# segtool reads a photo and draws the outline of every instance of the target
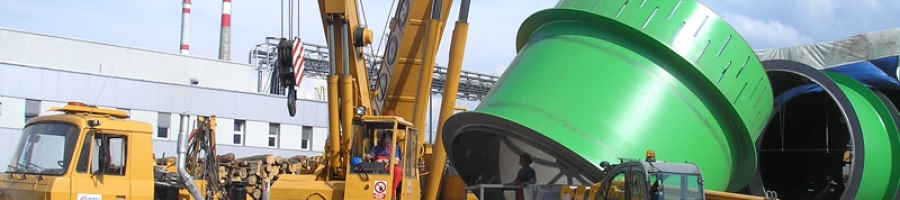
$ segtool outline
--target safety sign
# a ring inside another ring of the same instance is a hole
[[[374,187],[373,190],[373,198],[380,199],[384,199],[386,195],[386,190],[387,188],[386,181],[375,181]]]

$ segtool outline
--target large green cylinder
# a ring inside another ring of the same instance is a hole
[[[753,143],[771,113],[772,97],[768,80],[755,55],[742,38],[718,16],[695,0],[655,0],[637,1],[615,0],[562,0],[555,8],[537,12],[527,19],[520,28],[517,38],[518,54],[481,104],[473,111],[460,113],[451,117],[444,127],[444,141],[455,168],[467,184],[510,182],[516,175],[518,154],[529,153],[536,158],[532,166],[538,171],[538,183],[594,183],[602,176],[598,163],[605,160],[615,164],[619,157],[641,159],[649,148],[655,150],[660,161],[697,163],[703,172],[706,190],[738,190],[748,182],[756,168],[756,155]]]
[[[826,199],[896,199],[900,169],[900,136],[897,126],[900,115],[891,100],[881,92],[871,90],[856,80],[841,74],[827,71],[820,71],[799,62],[784,60],[770,60],[762,62],[771,80],[773,93],[777,96],[793,96],[775,106],[775,112],[763,133],[757,138],[758,162],[758,180],[752,181],[749,187],[751,191],[765,189],[777,192],[780,199],[800,199],[821,195]],[[795,95],[797,91],[808,90],[802,88],[821,89],[821,92],[802,93]],[[835,184],[832,189],[825,188],[830,178]],[[846,152],[852,155],[849,163],[844,163]]]
[[[863,141],[854,141],[854,147],[861,147],[854,150],[856,156],[854,165],[858,166],[850,176],[862,176],[860,177],[851,177],[851,187],[858,187],[855,195],[844,195],[845,199],[894,199],[898,186],[898,176],[900,169],[897,165],[900,160],[900,139],[898,139],[898,130],[889,109],[882,100],[873,92],[862,84],[850,78],[837,73],[829,72],[823,72],[833,80],[847,96],[855,111],[862,129],[861,136],[853,139]]]

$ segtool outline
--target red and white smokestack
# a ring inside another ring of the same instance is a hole
[[[220,35],[220,39],[219,60],[230,60],[230,39],[231,17],[231,0],[223,0],[222,8],[221,31]]]
[[[189,18],[191,6],[191,0],[183,0],[182,22],[181,27],[180,53],[184,55],[188,55],[189,53],[188,37],[189,29],[188,31],[189,23]]]

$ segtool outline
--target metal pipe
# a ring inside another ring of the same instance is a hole
[[[349,40],[350,34],[348,21],[345,20],[342,26],[342,65],[343,67],[341,81],[341,100],[340,98],[342,109],[342,122],[341,126],[343,131],[341,141],[341,157],[349,158],[350,153],[352,129],[352,120],[354,116],[353,93],[352,78],[350,74],[349,64],[350,60]],[[345,159],[344,163],[349,163],[349,159]]]
[[[431,15],[431,19],[440,20],[440,16],[442,13],[442,1],[440,0],[433,0],[432,10]]]
[[[293,36],[293,4],[294,0],[289,0],[288,3],[288,30],[289,30],[288,34],[288,38],[292,38]]]
[[[271,186],[272,182],[271,181],[266,183],[266,187],[262,195],[262,200],[270,200],[271,190]]]
[[[328,34],[327,38],[328,42],[327,46],[329,53],[329,64],[330,70],[329,75],[336,75],[337,71],[336,70],[336,59],[334,55],[335,50],[334,31],[334,23],[332,18],[331,20],[331,16],[326,16],[328,23],[327,34]]]
[[[470,0],[462,0],[460,7],[459,19],[457,20],[460,22],[467,23],[468,16],[469,12],[470,4]]]
[[[350,51],[349,50],[349,40],[348,42],[350,35],[349,28],[349,24],[345,21],[342,26],[342,74],[346,76],[350,75],[349,64]]]
[[[450,50],[450,58],[447,69],[445,86],[444,88],[437,130],[434,143],[430,176],[426,185],[425,199],[437,199],[445,167],[447,156],[443,141],[442,130],[444,125],[447,120],[454,112],[456,101],[456,97],[460,80],[461,71],[464,53],[467,39],[468,25],[461,16],[460,20],[456,22],[452,38]],[[463,0],[461,7],[468,8],[469,0]],[[467,15],[468,9],[461,9],[460,16]]]
[[[222,8],[221,27],[220,37],[219,60],[230,60],[230,43],[231,35],[230,37],[231,27],[231,0],[223,0]]]
[[[333,55],[334,49],[334,30],[333,21],[330,16],[326,16],[329,23],[328,28],[328,38],[327,36],[330,64],[330,73],[327,80],[328,84],[328,115],[330,119],[335,119],[339,116],[338,97],[338,82],[339,78],[336,74],[336,69],[335,56]],[[340,147],[340,127],[339,120],[329,120],[329,140],[328,157],[330,166],[339,166],[340,161],[338,158]],[[326,179],[330,179],[330,172]]]
[[[199,200],[205,199],[199,191],[198,187],[195,184],[190,174],[186,170],[185,165],[186,159],[186,155],[188,147],[187,142],[188,130],[190,130],[190,126],[186,125],[190,122],[189,116],[181,115],[180,131],[178,136],[177,159],[176,166],[181,182],[185,185],[186,189],[191,195],[194,199]]]
[[[426,110],[430,99],[432,75],[434,70],[435,62],[436,46],[439,44],[436,43],[441,28],[440,15],[442,5],[440,0],[434,0],[433,4],[432,17],[428,22],[427,27],[426,38],[424,42],[425,46],[423,54],[423,63],[422,61],[417,87],[416,96],[413,109],[414,110],[412,119],[415,127],[420,129],[425,127]],[[425,137],[418,137],[419,143],[423,145]]]
[[[191,4],[191,0],[183,0],[182,22],[181,33],[180,50],[180,54],[187,55],[189,54],[189,47],[188,43],[189,37],[189,20]]]

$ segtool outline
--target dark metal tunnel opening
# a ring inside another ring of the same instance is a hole
[[[542,145],[537,145],[533,142],[528,142],[521,135],[529,135],[533,133],[519,134],[507,129],[496,129],[480,126],[476,127],[468,127],[457,134],[453,141],[453,148],[448,152],[453,162],[468,163],[464,165],[457,165],[453,166],[467,185],[484,184],[497,184],[508,183],[514,180],[518,171],[522,167],[518,164],[519,156],[523,153],[527,153],[533,156],[533,162],[530,166],[536,171],[537,184],[568,184],[590,185],[598,180],[590,180],[577,171],[574,166],[563,159],[557,160],[555,153]],[[491,190],[485,190],[485,195],[482,199],[515,199],[515,191]]]
[[[766,190],[775,191],[780,199],[840,199],[845,190],[844,185],[845,180],[843,159],[851,138],[850,129],[843,114],[843,110],[827,92],[815,92],[797,96],[784,103],[776,105],[771,119],[757,142],[759,173],[762,183]],[[794,73],[778,71],[767,72],[772,83],[773,93],[776,97],[788,90],[801,85],[814,83],[806,77]],[[826,188],[829,184],[829,176],[836,184],[830,189]]]

